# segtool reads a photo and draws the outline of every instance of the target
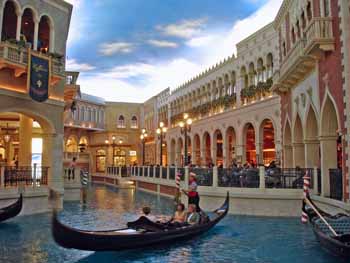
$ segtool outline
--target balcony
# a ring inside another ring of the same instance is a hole
[[[27,73],[28,67],[28,50],[25,48],[17,44],[8,42],[0,42],[0,69],[7,68],[13,69],[15,77],[19,77]],[[45,54],[41,53],[39,54],[44,56],[51,57],[51,84],[55,85],[59,81],[64,78],[65,78],[64,63],[62,62],[62,58],[55,57],[53,54]],[[33,53],[37,53],[36,51],[32,51]]]
[[[71,117],[71,111],[67,111],[66,113],[65,111],[64,122],[64,126],[67,127],[83,129],[87,130],[91,130],[100,131],[105,129],[105,127],[104,123],[100,123],[93,121],[86,121],[76,120]]]
[[[284,58],[280,66],[280,70],[275,72],[272,90],[278,90],[282,92],[286,92],[307,76],[314,68],[318,59],[326,52],[333,51],[335,42],[332,29],[332,18],[321,18],[313,18],[311,22],[305,31],[304,38],[299,39],[291,48]]]

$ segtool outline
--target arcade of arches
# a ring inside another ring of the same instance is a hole
[[[38,17],[37,13],[31,8],[25,8],[24,10],[20,10],[15,1],[9,0],[5,3],[4,10],[4,14],[2,22],[2,31],[1,40],[4,41],[19,41],[35,50],[43,52],[53,52],[54,34],[54,30],[52,22],[50,18],[45,15]]]
[[[240,134],[243,134],[242,138],[238,138],[236,134],[236,129],[230,125],[226,130],[216,129],[211,133],[207,130],[202,133],[192,132],[188,138],[188,152],[190,163],[194,165],[208,166],[213,165],[226,167],[230,166],[233,160],[242,163],[248,162],[254,165],[261,163],[268,164],[277,158],[275,140],[275,130],[272,120],[266,119],[260,123],[258,134],[255,130],[253,124],[249,123],[245,124]],[[183,137],[170,138],[169,157],[169,164],[183,165],[184,149]]]

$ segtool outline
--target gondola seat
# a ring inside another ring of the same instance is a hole
[[[330,218],[326,218],[327,222],[333,227],[337,234],[344,235],[350,234],[350,218],[345,216],[344,216],[337,219]],[[331,231],[330,230],[323,221],[319,218],[318,217],[315,221],[316,226],[323,232],[328,235],[331,235]]]

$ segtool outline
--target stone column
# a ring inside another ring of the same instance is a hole
[[[36,19],[34,19],[34,34],[33,49],[34,50],[36,51],[38,47],[38,42],[39,26],[39,21]]]
[[[236,93],[236,103],[237,107],[241,106],[241,91],[244,87],[244,76],[239,76],[238,80],[237,78]]]
[[[33,119],[21,114],[20,116],[19,139],[20,144],[19,145],[19,157],[18,155],[19,166],[31,166],[32,151],[31,146],[32,148],[32,135]],[[62,143],[61,141],[61,145],[62,147]]]
[[[235,146],[236,152],[236,157],[237,161],[242,163],[242,164],[246,161],[246,157],[244,153],[244,146],[242,145],[237,145]]]
[[[48,184],[50,188],[62,194],[63,194],[64,190],[63,177],[63,159],[62,142],[64,135],[62,134],[42,134],[43,140],[42,164],[45,167],[49,167],[48,172]],[[80,176],[77,173],[76,176]]]
[[[258,165],[263,163],[264,162],[263,155],[263,144],[259,142],[258,141],[255,145],[256,149],[256,161]]]
[[[22,17],[20,12],[18,11],[16,11],[17,16],[17,20],[16,35],[16,40],[19,41],[20,39],[21,31]]]
[[[293,167],[294,167],[298,166],[302,168],[305,167],[305,153],[304,144],[302,143],[294,143],[292,144],[293,150]]]
[[[230,162],[229,158],[228,160],[229,155],[228,142],[226,134],[224,134],[223,137],[223,143],[222,147],[223,151],[223,167],[225,168],[229,166]]]
[[[319,141],[317,140],[306,140],[304,141],[305,145],[305,154],[306,152],[305,159],[305,166],[308,168],[318,167],[319,165]]]
[[[212,161],[215,166],[217,165],[217,139],[215,134],[214,134],[211,139],[211,157]]]
[[[201,165],[204,166],[206,165],[206,149],[204,143],[201,145],[200,153]]]
[[[329,169],[336,168],[337,166],[337,141],[336,143],[337,137],[335,136],[321,136],[320,138],[321,158],[322,188],[321,192],[322,196],[327,197],[329,197],[330,193],[330,192]]]
[[[197,165],[197,161],[196,150],[197,148],[195,147],[197,147],[194,140],[194,136],[191,140],[191,161],[193,165]]]

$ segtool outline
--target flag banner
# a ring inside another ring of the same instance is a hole
[[[43,102],[47,100],[49,96],[50,76],[50,60],[48,57],[44,57],[36,55],[29,51],[29,61],[28,80],[28,84],[29,94],[32,99],[39,102]]]

